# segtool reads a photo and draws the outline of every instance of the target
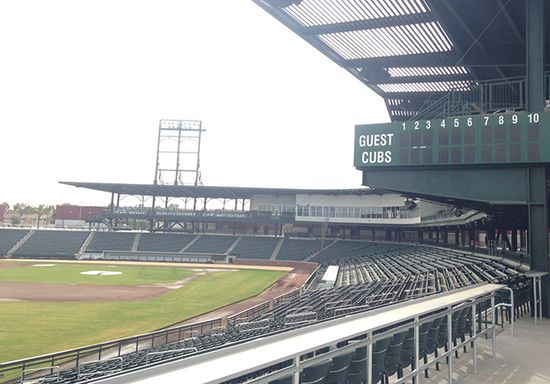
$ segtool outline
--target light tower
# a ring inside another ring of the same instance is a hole
[[[196,186],[201,184],[200,161],[201,135],[205,131],[202,127],[202,122],[198,120],[160,120],[159,126],[156,163],[154,185],[192,185]]]

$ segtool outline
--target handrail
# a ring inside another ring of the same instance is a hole
[[[255,316],[259,315],[268,311],[270,307],[270,301],[265,301],[251,307],[241,311],[231,316],[227,317],[227,325],[236,325],[241,320],[248,320],[251,316]]]
[[[470,89],[464,90],[450,91],[444,94],[435,94],[437,97],[433,99],[428,98],[423,107],[412,117],[408,120],[444,118],[463,115],[485,113],[493,113],[500,110],[512,109],[515,110],[524,110],[526,107],[526,98],[525,94],[526,86],[526,78],[521,76],[502,79],[497,79],[474,82],[470,82]],[[550,100],[550,72],[545,72],[545,89],[546,100]]]
[[[503,287],[500,289],[507,290],[508,290],[510,294],[510,303],[500,303],[495,306],[495,308],[504,307],[510,307],[511,332],[511,336],[514,337],[515,335],[515,316],[514,309],[515,311],[514,302],[514,292],[512,288],[505,286],[507,287]]]

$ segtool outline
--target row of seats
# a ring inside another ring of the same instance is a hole
[[[73,258],[82,246],[89,235],[88,231],[67,231],[58,230],[54,231],[35,231],[13,254],[14,257],[27,258]]]
[[[237,240],[237,236],[215,235],[202,235],[187,248],[185,252],[194,253],[208,253],[221,254],[225,253],[232,244]]]
[[[292,260],[299,261],[304,260],[316,252],[318,252],[321,250],[323,243],[321,240],[315,239],[301,239],[285,238],[281,247],[277,255],[277,260]]]
[[[92,238],[86,249],[86,252],[102,252],[107,250],[112,251],[130,251],[132,248],[136,233],[124,232],[96,232]]]
[[[400,249],[407,246],[400,244],[385,244],[363,241],[339,240],[332,243],[325,248],[311,260],[321,263],[329,261],[333,263],[340,260],[365,256],[382,252],[386,252],[397,249]]]
[[[478,256],[475,257],[451,250],[442,250],[429,247],[410,246],[406,248],[396,249],[377,254],[335,261],[340,267],[335,286],[340,286],[388,281],[406,278],[408,276],[423,276],[430,290],[444,291],[454,289],[485,281],[498,282],[503,279],[507,279],[520,273],[505,264],[497,262],[491,259]]]
[[[273,253],[279,241],[279,238],[269,237],[242,237],[230,253],[231,256],[244,259],[269,259]]]
[[[14,246],[30,232],[28,230],[8,229],[0,230],[0,256],[6,255],[9,250]]]
[[[137,249],[138,251],[159,252],[172,252],[172,253],[181,251],[185,246],[195,238],[195,236],[190,234],[181,234],[159,233],[143,233],[140,238]]]

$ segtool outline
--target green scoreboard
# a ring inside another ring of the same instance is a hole
[[[470,165],[481,164],[550,162],[550,112],[533,113],[519,112],[498,114],[470,116],[453,118],[366,125],[357,125],[355,131],[355,142],[354,163],[356,168],[362,169],[371,167],[394,166]]]

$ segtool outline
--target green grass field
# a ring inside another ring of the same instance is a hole
[[[0,269],[0,281],[47,283],[63,283],[97,285],[142,285],[160,283],[167,283],[177,281],[196,273],[196,272],[180,267],[168,267],[140,265],[136,266],[99,264],[86,264],[46,263],[29,262],[27,266],[5,269]],[[99,276],[81,275],[80,272],[89,271],[94,270],[115,271],[122,272],[122,275],[106,276]],[[54,264],[54,266],[44,267],[33,266],[36,264]]]
[[[127,301],[93,302],[0,302],[0,362],[49,353],[152,331],[215,309],[256,295],[281,277],[286,272],[254,270],[238,270],[229,272],[214,272],[198,278],[187,283],[182,287],[154,299]],[[152,274],[157,274],[161,280],[173,275],[175,281],[191,271],[174,267],[166,267],[167,271],[144,271],[149,268],[143,264],[136,267],[128,266],[126,285],[145,280],[153,282]],[[74,282],[69,274],[62,276],[44,270],[51,267],[34,267],[46,273],[37,277],[40,281],[63,282]],[[4,273],[11,271],[8,276],[18,270],[24,270],[21,275],[28,277],[26,267],[0,271],[0,281],[4,279]],[[76,266],[90,270],[100,270],[104,267],[85,265]],[[165,269],[162,267],[151,267],[152,270]],[[67,265],[69,272],[75,265]],[[133,274],[135,280],[128,279]],[[36,272],[29,271],[30,276]]]

